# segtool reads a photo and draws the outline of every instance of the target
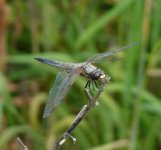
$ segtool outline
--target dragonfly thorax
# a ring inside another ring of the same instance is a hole
[[[88,78],[92,80],[97,80],[102,79],[106,77],[106,75],[105,75],[103,70],[99,69],[96,67],[92,65],[88,65],[83,68],[83,73],[82,71],[81,75]]]

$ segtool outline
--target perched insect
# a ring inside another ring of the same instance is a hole
[[[88,80],[86,86],[85,84],[85,88],[90,87],[90,86],[92,82],[92,86],[96,85],[97,88],[97,82],[99,81],[103,82],[107,82],[108,78],[108,77],[104,72],[104,71],[98,68],[91,64],[93,64],[105,59],[107,57],[116,53],[120,51],[126,50],[126,49],[136,45],[139,43],[133,43],[131,44],[124,47],[98,54],[97,54],[92,57],[91,57],[84,62],[80,63],[74,63],[58,61],[54,60],[50,60],[45,58],[34,58],[37,60],[43,63],[62,69],[64,71],[62,71],[57,74],[55,82],[50,91],[48,101],[46,105],[45,110],[43,116],[44,118],[50,115],[50,114],[53,110],[63,99],[65,97],[76,78],[77,77],[80,75],[87,78]],[[64,72],[65,70],[66,74]]]

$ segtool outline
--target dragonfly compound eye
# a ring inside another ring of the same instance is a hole
[[[100,78],[105,78],[102,76],[105,76],[103,72],[99,69],[95,71],[92,75],[92,79],[94,80],[98,80]]]

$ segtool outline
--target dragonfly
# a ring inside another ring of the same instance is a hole
[[[87,84],[86,82],[85,88],[90,88],[92,84],[92,87],[94,87],[94,85],[98,88],[97,82],[107,82],[108,78],[108,77],[102,69],[98,68],[92,64],[94,64],[97,63],[103,60],[106,60],[106,58],[118,52],[125,50],[138,44],[137,42],[130,44],[123,47],[97,54],[89,58],[84,62],[78,63],[65,62],[56,60],[51,60],[44,58],[33,58],[41,62],[49,65],[55,67],[59,68],[61,70],[57,75],[54,83],[51,89],[50,90],[48,100],[44,111],[43,118],[45,118],[49,116],[56,106],[60,104],[60,102],[64,99],[72,85],[78,76],[82,76],[88,79]]]

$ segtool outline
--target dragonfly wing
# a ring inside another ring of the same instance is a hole
[[[43,118],[44,118],[50,115],[51,111],[52,112],[54,108],[55,107],[61,102],[68,92],[73,83],[78,75],[79,75],[80,71],[81,70],[75,69],[73,70],[69,73],[65,75],[63,72],[58,73],[58,74],[55,81],[54,85],[51,89],[49,95],[48,102],[47,102],[43,116]]]
[[[125,58],[126,57],[114,58],[109,56],[109,57],[101,59],[97,61],[93,62],[93,64],[96,64],[104,62],[110,62],[124,60]]]
[[[74,63],[62,62],[63,61],[52,60],[44,58],[33,58],[45,64],[49,64],[48,65],[56,67],[60,69],[68,71],[66,70],[72,70],[74,65],[76,65]]]
[[[127,49],[133,46],[138,45],[138,42],[134,42],[136,43],[133,43],[129,45],[125,46],[121,48],[116,49],[102,53],[94,55],[95,56],[91,57],[89,59],[88,58],[86,62],[89,63],[94,63],[106,58],[107,57],[116,53],[120,51],[126,50]]]
[[[44,112],[43,117],[48,116],[46,115],[51,113],[53,108],[55,105],[54,99],[61,83],[65,77],[66,76],[65,72],[59,72],[57,75],[53,85],[51,89],[50,88],[49,97],[47,103],[45,107],[45,111]]]

